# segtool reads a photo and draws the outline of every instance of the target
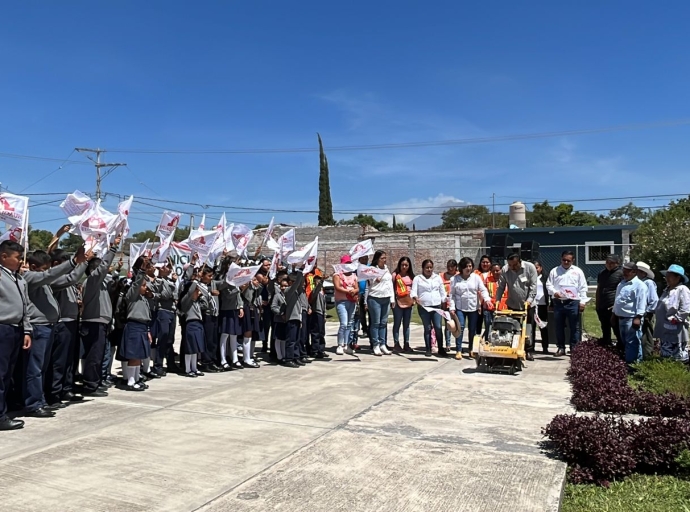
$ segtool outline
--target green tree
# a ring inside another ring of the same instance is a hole
[[[482,205],[470,205],[461,207],[451,208],[442,212],[442,229],[470,229],[486,227],[491,227],[491,213],[487,207]]]
[[[589,212],[575,211],[574,205],[566,203],[561,203],[554,207],[546,201],[534,204],[531,212],[528,212],[528,219],[530,227],[550,227],[573,226],[589,226],[603,224],[602,218]]]
[[[380,221],[376,220],[372,215],[359,214],[351,219],[345,219],[338,221],[337,225],[351,225],[370,226],[380,231],[387,231],[390,229],[388,223],[385,221]]]
[[[130,238],[130,243],[142,243],[148,240],[152,242],[157,239],[155,231],[151,230],[148,230],[140,232],[134,233]]]
[[[650,213],[642,208],[635,205],[630,201],[628,204],[618,208],[610,210],[608,217],[608,220],[613,224],[640,224],[647,220],[650,216]]]
[[[394,231],[409,231],[409,229],[405,224],[401,224],[397,223],[395,216],[393,216],[392,226],[391,230]]]
[[[645,261],[655,270],[667,269],[670,264],[676,263],[684,267],[686,271],[690,270],[690,198],[686,198],[676,201],[672,201],[666,209],[659,210],[650,215],[648,219],[642,223],[634,233],[635,246],[632,252],[633,259]]]
[[[173,239],[176,242],[180,242],[187,239],[189,236],[190,232],[190,228],[188,227],[182,227],[182,228],[178,226],[178,227],[175,232]]]
[[[269,224],[258,224],[253,228],[256,230],[261,229],[268,228]]]
[[[45,230],[33,230],[31,226],[29,226],[28,242],[29,250],[47,250],[48,247],[53,237],[53,233],[49,231]]]
[[[61,248],[69,253],[74,253],[84,244],[84,240],[78,235],[74,234],[69,234],[61,240],[60,245]]]
[[[328,161],[324,151],[321,136],[317,133],[320,155],[319,193],[319,203],[318,226],[330,226],[335,225],[335,220],[333,216],[333,210],[330,190]]]

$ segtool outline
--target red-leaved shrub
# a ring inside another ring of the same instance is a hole
[[[569,479],[572,483],[596,483],[607,485],[610,480],[623,478],[634,472],[657,473],[673,473],[677,468],[676,459],[682,450],[687,447],[690,436],[690,421],[682,419],[650,418],[638,421],[606,416],[592,416],[558,415],[542,430],[542,434],[549,439],[556,454],[570,466]]]

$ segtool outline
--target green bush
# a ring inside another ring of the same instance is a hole
[[[661,395],[668,393],[672,393],[684,397],[690,397],[690,372],[683,363],[676,361],[661,359],[657,358],[641,362],[634,366],[635,372],[629,378],[630,385],[637,389]]]

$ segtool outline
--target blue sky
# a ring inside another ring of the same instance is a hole
[[[324,138],[331,169],[332,198],[335,210],[412,212],[453,199],[486,205],[494,192],[500,205],[519,198],[527,202],[690,192],[686,185],[690,125],[587,135],[424,148],[328,152],[328,147],[470,138],[594,128],[690,118],[687,20],[690,16],[689,2],[579,2],[569,7],[548,2],[306,2],[261,1],[243,2],[22,2],[4,5],[0,26],[0,152],[65,159],[74,147],[181,149],[316,148],[316,131]],[[105,192],[250,208],[316,210],[318,205],[318,153],[240,154],[161,154],[109,153],[105,159],[129,163],[104,180]],[[0,157],[0,183],[16,192],[43,193],[94,189],[93,166],[69,163],[36,185],[31,184],[58,168],[60,162]],[[33,207],[30,218],[36,228],[57,229],[61,212],[54,204]],[[135,231],[154,227],[161,209],[137,204],[132,213]],[[271,214],[228,211],[228,219],[249,223],[268,222]],[[314,223],[315,214],[279,213],[276,221]],[[576,203],[582,209],[612,208],[628,201]],[[179,211],[202,214],[200,206],[179,206]],[[640,206],[663,204],[665,200],[640,199]],[[117,199],[107,196],[105,206],[114,210]],[[216,219],[222,210],[211,208],[208,216]],[[84,156],[74,153],[69,160],[86,162]],[[34,204],[55,198],[37,195]]]

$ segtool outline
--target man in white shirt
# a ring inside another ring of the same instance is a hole
[[[552,299],[554,311],[555,328],[558,348],[556,356],[565,356],[565,326],[567,320],[570,331],[570,348],[571,352],[580,340],[581,334],[580,330],[581,314],[584,310],[587,299],[587,282],[583,271],[574,264],[574,252],[567,250],[561,254],[561,265],[551,270],[546,285],[547,290]]]

